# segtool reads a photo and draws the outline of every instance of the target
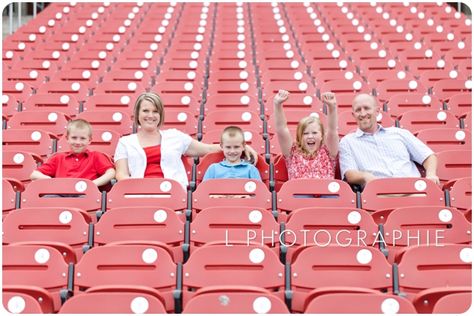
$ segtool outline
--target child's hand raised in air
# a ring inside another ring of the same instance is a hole
[[[287,100],[289,96],[289,92],[285,90],[279,90],[277,94],[274,97],[274,101],[273,99],[274,105],[280,105]]]
[[[322,102],[323,101],[327,106],[329,111],[333,111],[336,109],[337,105],[336,97],[334,93],[330,92],[326,92],[321,95]]]

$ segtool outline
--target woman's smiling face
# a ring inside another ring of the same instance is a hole
[[[156,108],[154,104],[147,100],[143,100],[140,105],[138,121],[141,128],[146,129],[154,130],[158,129],[158,128],[160,121],[161,116],[157,108]]]

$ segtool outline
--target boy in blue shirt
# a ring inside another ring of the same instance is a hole
[[[207,170],[203,178],[203,182],[208,179],[233,178],[243,178],[261,180],[261,179],[258,169],[250,163],[242,159],[242,153],[244,152],[245,144],[244,134],[241,128],[234,126],[227,126],[224,130],[221,136],[221,140],[220,144],[225,158],[222,162],[212,164]]]

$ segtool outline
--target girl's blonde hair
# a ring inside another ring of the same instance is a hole
[[[139,113],[141,105],[144,100],[146,100],[152,103],[158,111],[160,116],[160,120],[158,126],[159,128],[163,123],[165,118],[164,115],[164,106],[159,95],[153,92],[145,92],[147,93],[142,93],[137,99],[134,106],[134,112],[133,110],[134,116],[134,123],[138,126],[140,125],[138,117],[139,117]]]
[[[319,118],[315,116],[308,116],[301,119],[298,124],[296,132],[296,143],[298,148],[302,151],[307,154],[309,154],[309,153],[304,146],[302,142],[303,136],[303,134],[305,130],[309,124],[316,123],[319,125],[321,133],[321,142],[320,146],[321,146],[324,140],[325,134],[324,126],[321,122]]]

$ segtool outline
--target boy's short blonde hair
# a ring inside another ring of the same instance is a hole
[[[222,145],[224,135],[226,135],[230,137],[234,137],[238,135],[241,135],[243,140],[243,145],[245,145],[246,144],[243,130],[239,127],[235,126],[227,126],[223,131],[221,135],[221,139],[220,142]]]
[[[69,135],[72,129],[88,129],[90,139],[91,137],[92,139],[92,128],[91,124],[87,121],[83,119],[76,119],[68,122],[67,127],[67,131],[66,136],[70,136]]]
[[[164,111],[164,106],[160,97],[157,93],[153,92],[145,92],[147,93],[142,93],[137,99],[135,103],[133,113],[134,113],[134,117],[133,119],[136,126],[140,125],[138,117],[139,117],[139,113],[141,105],[141,103],[145,100],[146,100],[152,103],[158,111],[160,116],[160,120],[158,126],[159,128],[163,123],[165,118]]]
[[[324,126],[321,122],[319,118],[315,116],[308,116],[301,119],[298,124],[296,132],[296,143],[298,148],[302,151],[307,154],[309,154],[309,153],[305,148],[302,143],[303,134],[305,129],[306,129],[309,124],[316,123],[319,125],[321,132],[321,145],[324,140],[325,134]]]

